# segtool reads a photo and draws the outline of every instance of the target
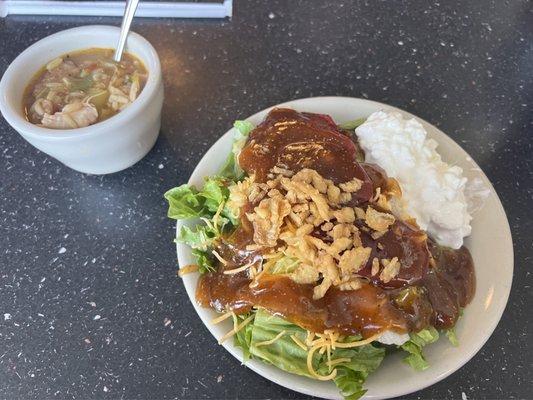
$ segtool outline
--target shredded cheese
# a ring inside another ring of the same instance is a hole
[[[227,265],[227,261],[223,259],[220,255],[216,250],[212,250],[212,254],[225,266]]]
[[[289,337],[303,350],[306,351],[308,350],[307,346],[306,346],[297,338],[295,334],[294,334]]]
[[[337,374],[337,370],[335,368],[330,374],[326,375],[319,375],[314,369],[312,364],[313,358],[313,356],[316,350],[317,350],[322,347],[319,345],[312,347],[309,351],[307,357],[307,366],[309,371],[312,376],[319,380],[324,381],[331,380],[335,378]]]
[[[307,334],[306,340],[306,344],[311,347],[315,334],[314,332],[308,331]]]
[[[223,274],[229,275],[236,274],[245,270],[252,266],[254,263],[255,262],[251,262],[243,266],[233,269],[223,271]]]
[[[308,331],[306,340],[306,344],[311,347],[307,356],[307,366],[310,374],[318,380],[330,380],[335,378],[337,374],[337,368],[332,371],[332,367],[343,362],[349,362],[351,358],[340,358],[333,360],[331,358],[332,350],[336,348],[350,348],[362,346],[370,343],[378,338],[381,332],[366,339],[348,343],[339,342],[340,334],[331,330],[326,330],[323,334],[318,334]],[[325,352],[327,356],[326,364],[329,368],[331,374],[325,375],[319,375],[314,369],[312,364],[313,356],[317,349],[322,356]],[[314,339],[316,335],[318,338]]]
[[[331,367],[341,363],[348,362],[352,361],[351,360],[351,358],[337,358],[339,359],[329,360],[327,363],[328,366]]]
[[[201,220],[211,229],[216,230],[211,221],[208,219],[204,217],[200,217]]]
[[[263,246],[261,245],[255,244],[251,244],[246,246],[246,250],[253,251],[259,250],[263,248]]]
[[[190,264],[183,267],[178,270],[178,276],[182,277],[187,274],[195,272],[197,272],[199,268],[200,267],[196,264]]]
[[[226,340],[231,337],[238,332],[252,320],[255,316],[254,313],[247,318],[240,323],[241,324],[235,324],[234,322],[234,328],[223,336],[223,337],[219,339],[218,343],[221,344]]]
[[[212,220],[213,222],[213,224],[216,230],[218,231],[217,224],[218,226],[218,219],[224,207],[225,203],[226,202],[221,202]]]
[[[257,347],[264,346],[272,344],[286,334],[286,331],[284,330],[281,332],[272,339],[266,341],[260,342],[255,345]]]
[[[267,272],[270,268],[270,266],[267,267],[267,264],[263,265],[261,260],[261,263],[259,269],[261,269],[261,270],[258,274],[254,267],[252,275],[253,278],[252,281],[249,285],[250,289],[256,287],[259,283],[260,278],[262,278]]]
[[[215,318],[211,321],[213,325],[214,324],[217,324],[221,322],[234,315],[235,314],[231,311],[229,311]]]
[[[344,343],[338,342],[332,343],[334,349],[335,347],[342,348],[350,348],[362,346],[370,343],[374,341],[380,336],[381,336],[381,332],[366,339],[354,342],[348,343]]]
[[[327,358],[329,363],[331,363],[331,345],[327,344],[329,345],[326,345],[327,353]],[[329,366],[329,372],[332,372],[332,367],[331,365],[327,365]]]

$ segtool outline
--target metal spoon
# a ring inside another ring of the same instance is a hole
[[[139,0],[127,0],[122,22],[120,35],[118,43],[113,57],[114,61],[119,62],[121,59],[122,55],[133,18],[139,2]]]

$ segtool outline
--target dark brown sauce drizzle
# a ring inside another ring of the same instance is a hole
[[[291,170],[296,171],[305,168],[313,168],[326,179],[330,179],[336,184],[351,181],[354,177],[363,180],[363,186],[357,193],[357,199],[361,201],[367,201],[373,196],[372,183],[366,172],[357,161],[358,150],[353,141],[338,128],[329,116],[309,113],[299,113],[289,109],[275,109],[268,114],[264,121],[251,132],[248,142],[240,154],[239,163],[248,174],[255,174],[256,182],[265,182],[272,167],[281,165]]]
[[[196,297],[201,306],[214,308],[219,311],[232,310],[238,313],[246,313],[253,307],[263,307],[273,313],[314,332],[322,332],[326,329],[334,329],[344,334],[361,334],[366,337],[388,329],[400,332],[418,331],[429,326],[443,329],[453,327],[458,319],[461,307],[465,307],[472,299],[475,289],[475,278],[472,258],[465,246],[457,251],[435,245],[419,228],[398,220],[385,235],[376,240],[362,230],[361,238],[364,245],[373,248],[369,262],[359,273],[369,279],[360,290],[344,292],[331,287],[324,297],[318,300],[312,299],[313,285],[298,285],[285,276],[267,275],[254,287],[250,287],[250,280],[246,272],[230,275],[223,274],[223,270],[233,269],[260,258],[260,254],[246,250],[246,245],[251,244],[252,228],[246,218],[242,218],[241,226],[218,246],[218,251],[229,264],[214,272],[203,275],[199,281]],[[355,177],[363,180],[366,184],[354,203],[364,206],[376,188],[386,186],[387,176],[378,166],[356,163],[357,149],[353,142],[339,130],[328,116],[298,112],[286,109],[278,109],[272,111],[261,125],[254,130],[241,154],[240,164],[248,174],[254,173],[259,181],[267,180],[268,171],[280,162],[290,169],[312,168],[336,183],[346,182]],[[389,258],[397,256],[403,265],[398,276],[386,284],[370,274],[372,257]]]

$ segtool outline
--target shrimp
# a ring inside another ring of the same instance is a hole
[[[132,102],[136,99],[140,88],[140,85],[139,78],[135,76],[132,82],[129,93],[129,100]]]
[[[112,95],[109,96],[108,103],[114,110],[122,110],[131,103],[131,102],[128,96],[118,88],[109,85],[108,89]]]
[[[57,112],[52,115],[47,113],[44,114],[41,122],[44,127],[55,129],[68,129],[86,127],[96,122],[98,118],[98,111],[94,106],[88,103],[77,102],[64,106],[61,112]]]
[[[32,112],[36,114],[39,118],[41,118],[46,114],[51,114],[53,111],[53,104],[50,100],[42,98],[36,100],[33,104],[30,109],[30,112]]]

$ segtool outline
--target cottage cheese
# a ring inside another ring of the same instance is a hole
[[[396,208],[395,213],[406,213],[415,218],[420,228],[427,231],[437,243],[456,249],[462,246],[464,237],[471,233],[471,219],[465,194],[466,179],[462,174],[462,169],[456,166],[452,166],[442,161],[440,155],[436,152],[437,142],[426,138],[427,133],[421,124],[414,119],[405,119],[399,112],[389,112],[379,111],[372,114],[356,131],[360,144],[366,155],[366,162],[374,163],[383,168],[390,177],[394,177],[400,184],[403,195],[402,204]]]
[[[386,345],[395,345],[399,346],[407,342],[410,338],[409,334],[403,333],[405,334],[400,334],[395,332],[391,330],[385,330],[376,340],[379,342]]]

